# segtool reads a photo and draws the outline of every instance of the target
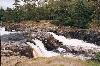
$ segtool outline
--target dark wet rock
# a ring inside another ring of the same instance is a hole
[[[38,39],[43,42],[44,46],[48,49],[46,50],[54,50],[58,48],[61,44],[62,43],[57,40],[51,35],[46,32],[33,32],[32,35],[31,39],[28,39],[28,42],[35,43],[31,40],[34,39],[36,39],[34,38]]]
[[[94,51],[88,50],[86,51],[85,49],[81,48],[74,47],[70,46],[62,46],[62,43],[57,40],[51,35],[46,32],[53,32],[57,34],[57,35],[61,35],[66,37],[67,38],[73,38],[82,40],[87,41],[87,42],[96,44],[100,46],[100,32],[91,31],[83,30],[73,30],[68,28],[64,28],[63,26],[63,28],[57,27],[49,27],[47,28],[41,28],[43,29],[39,28],[33,28],[29,29],[31,28],[26,29],[26,31],[27,33],[22,34],[24,33],[17,34],[19,33],[15,34],[5,35],[1,37],[1,41],[7,41],[5,42],[9,41],[9,42],[4,44],[1,49],[2,49],[2,55],[8,55],[6,56],[14,55],[18,55],[23,56],[23,55],[28,57],[32,57],[33,56],[32,54],[32,50],[29,45],[25,44],[25,42],[30,42],[36,44],[31,40],[36,38],[37,39],[38,39],[43,42],[44,46],[48,49],[46,50],[51,50],[56,51],[56,49],[60,47],[61,48],[65,49],[66,51],[66,53],[71,53],[75,55],[84,54],[86,56],[90,56],[96,53],[92,52]],[[20,41],[19,43],[15,43],[18,41]],[[4,46],[5,50],[3,48]],[[9,43],[10,42],[12,43]]]
[[[85,41],[87,41],[89,43],[93,43],[100,46],[100,33],[98,32],[99,33],[92,32],[86,33],[88,32],[77,31],[79,32],[75,32],[71,33],[71,38],[74,38],[79,39]]]
[[[63,30],[59,29],[59,31],[52,31],[58,35],[61,35],[67,37],[65,38],[70,38],[79,39],[85,41],[89,43],[93,43],[100,46],[100,32],[96,31],[88,30],[83,29],[85,30],[82,29],[78,30],[71,30],[65,29]]]
[[[62,26],[54,26],[50,25],[52,24],[52,21],[47,22],[49,21],[48,20],[44,21],[45,20],[41,21],[41,19],[39,23],[32,21],[32,25],[29,25],[26,23],[21,22],[23,23],[11,23],[10,25],[10,22],[7,26],[4,22],[3,26],[4,24],[6,28],[6,30],[10,31],[14,30],[19,31],[25,31],[30,32],[28,31],[35,32],[40,32],[38,31],[45,32],[53,32],[59,35],[62,35],[66,37],[67,38],[74,38],[86,41],[90,43],[94,43],[95,44],[100,45],[100,29],[99,29],[96,31],[91,30],[87,29],[79,29],[73,28]]]
[[[26,38],[26,37],[24,33],[11,33],[13,34],[3,35],[1,37],[1,41],[6,41],[4,42],[9,41],[16,41],[25,40]]]
[[[54,50],[61,46],[61,43],[53,37],[52,36],[48,37],[48,38],[43,40],[43,42],[45,46],[48,50]]]
[[[95,48],[94,50],[90,50],[93,48],[89,49],[86,49],[82,47],[70,46],[71,45],[66,46],[62,45],[62,43],[57,40],[51,35],[46,32],[40,32],[42,31],[38,32],[33,32],[32,35],[31,39],[30,39],[27,41],[35,44],[32,40],[32,39],[36,39],[34,38],[38,39],[43,42],[44,46],[48,49],[46,50],[57,52],[62,54],[71,53],[74,55],[81,55],[81,54],[85,56],[94,56],[95,54]],[[65,50],[67,50],[63,52],[59,52],[59,50],[56,50],[59,48],[63,48]]]

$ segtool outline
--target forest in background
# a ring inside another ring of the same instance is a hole
[[[93,26],[100,27],[100,1],[98,0],[47,0],[43,3],[37,3],[39,4],[33,3],[30,2],[34,1],[34,2],[38,0],[21,0],[26,3],[23,5],[17,4],[20,2],[17,0],[14,1],[16,2],[12,5],[15,5],[15,8],[11,9],[12,8],[8,8],[5,10],[2,8],[0,8],[0,21],[3,22],[17,22],[15,23],[19,22],[18,23],[22,21],[31,21],[46,20],[54,20],[52,21],[56,22],[56,24],[67,26],[75,27],[80,28],[87,28],[92,25]]]

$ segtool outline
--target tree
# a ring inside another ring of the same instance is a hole
[[[89,5],[88,5],[91,9],[93,13],[92,14],[92,20],[90,24],[89,23],[89,27],[93,28],[91,29],[95,28],[93,29],[99,29],[100,27],[100,0],[89,0]]]
[[[91,22],[92,19],[97,20],[99,20],[99,15],[100,17],[99,13],[100,9],[99,11],[100,7],[98,6],[100,6],[98,2],[100,1],[95,1],[94,4],[96,5],[88,4],[92,1],[82,0],[41,0],[43,1],[39,0],[41,1],[35,0],[21,0],[26,3],[23,6],[19,4],[19,0],[15,0],[15,3],[12,5],[15,5],[15,8],[13,9],[9,9],[5,10],[6,14],[5,15],[6,20],[15,21],[15,22],[19,22],[23,20],[52,20],[56,21],[57,19],[57,24],[68,26],[72,26],[80,28],[86,28],[89,22]],[[35,3],[38,2],[37,4]],[[38,7],[37,5],[38,3]]]
[[[89,23],[90,20],[91,22],[92,17],[91,19],[92,13],[93,12],[89,9],[90,8],[86,6],[84,2],[85,1],[79,0],[72,6],[74,7],[71,12],[72,14],[71,13],[71,17],[73,24],[73,26],[80,28],[86,28],[88,23]]]
[[[5,15],[4,17],[5,12],[3,8],[0,8],[0,22],[5,20]]]
[[[6,22],[10,21],[10,22],[14,19],[11,17],[13,17],[12,13],[13,15],[13,10],[12,9],[7,7],[6,11],[5,9],[5,15],[4,13],[5,19]]]
[[[15,6],[16,11],[19,7],[21,5],[19,3],[20,1],[19,0],[15,0],[14,4],[12,5],[16,5]]]
[[[100,0],[98,0],[94,2],[94,10],[93,15],[93,19],[96,20],[97,24],[99,24],[100,27]]]
[[[37,5],[33,4],[31,4],[29,3],[25,5],[24,14],[25,19],[28,20],[34,20],[34,19],[36,15],[36,7],[35,6]]]

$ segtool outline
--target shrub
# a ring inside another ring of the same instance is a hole
[[[100,61],[100,52],[96,53],[96,60],[99,61]]]

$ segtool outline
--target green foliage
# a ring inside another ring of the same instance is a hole
[[[91,19],[92,11],[88,8],[84,2],[84,1],[79,0],[74,2],[73,4],[68,4],[69,2],[65,0],[66,1],[62,1],[62,0],[58,2],[57,1],[56,5],[59,4],[58,6],[55,6],[55,9],[57,7],[60,9],[56,9],[54,14],[56,15],[55,18],[55,20],[59,20],[60,24],[63,23],[63,25],[70,26],[72,26],[80,28],[86,28],[88,23],[90,23],[88,22],[92,20]]]
[[[99,51],[96,55],[96,60],[100,62],[100,53]]]
[[[57,24],[59,24],[67,26],[71,26],[81,28],[87,28],[88,23],[92,21],[90,20],[96,20],[100,21],[100,17],[98,16],[100,16],[99,11],[100,11],[98,7],[100,7],[98,1],[93,2],[91,0],[90,1],[84,0],[55,0],[57,1],[53,0],[49,0],[48,3],[49,4],[45,4],[43,3],[42,2],[42,6],[36,6],[36,4],[35,3],[31,4],[30,5],[31,0],[21,0],[24,1],[26,4],[22,6],[17,3],[20,2],[16,0],[14,4],[15,5],[15,9],[13,9],[7,8],[6,10],[0,9],[0,20],[7,21],[19,22],[25,20],[52,20],[57,21]],[[35,2],[36,2],[36,0],[32,0]],[[37,4],[40,5],[41,5],[41,4]],[[91,1],[92,3],[91,5]]]
[[[87,66],[100,66],[100,52],[99,52],[95,54],[97,55],[96,56],[94,60],[88,60],[87,62]]]
[[[100,66],[100,62],[96,61],[91,61],[91,60],[87,62],[86,66]]]
[[[4,9],[0,8],[0,21],[4,21],[5,20],[4,13],[5,13]]]
[[[88,8],[84,2],[85,1],[79,0],[75,3],[76,4],[72,6],[74,6],[73,11],[71,11],[72,15],[71,16],[73,22],[73,26],[80,28],[86,28],[86,27],[89,22],[90,20],[91,22],[92,11]]]

